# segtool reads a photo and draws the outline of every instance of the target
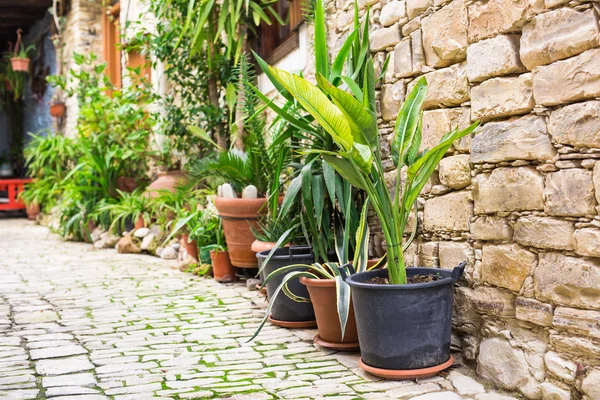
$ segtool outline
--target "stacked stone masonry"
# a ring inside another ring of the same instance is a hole
[[[581,0],[358,0],[362,17],[370,7],[371,49],[379,69],[388,56],[389,66],[379,90],[380,129],[387,136],[406,95],[421,75],[429,82],[423,122],[423,149],[432,147],[446,131],[480,119],[483,123],[473,136],[454,144],[419,200],[419,238],[406,253],[409,264],[450,269],[463,259],[469,261],[466,276],[457,289],[453,343],[476,368],[479,374],[508,390],[514,390],[531,399],[600,399],[600,3]],[[330,41],[338,48],[352,28],[352,0],[329,2]],[[374,233],[371,251],[376,256],[386,251],[382,234]],[[387,140],[382,140],[387,155]]]

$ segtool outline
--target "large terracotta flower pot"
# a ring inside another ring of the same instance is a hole
[[[27,218],[30,220],[35,220],[37,216],[40,212],[41,211],[40,207],[41,206],[37,203],[26,204],[26,208]]]
[[[12,57],[11,60],[12,67],[13,71],[18,71],[27,72],[29,68],[30,59],[28,58]]]
[[[187,179],[183,171],[160,171],[158,175],[157,179],[148,186],[146,190],[147,195],[152,198],[157,197],[160,193],[160,191],[165,190],[175,192],[177,187],[185,183]]]
[[[214,279],[218,281],[223,283],[230,282],[234,282],[236,278],[236,272],[230,261],[229,253],[225,251],[210,250],[210,256],[212,263],[213,273]]]
[[[182,236],[182,240],[184,245],[186,249],[187,254],[193,257],[197,260],[199,260],[198,247],[196,241],[194,241],[188,242],[189,238],[187,234],[183,234]]]
[[[260,217],[267,213],[267,198],[254,199],[230,198],[216,197],[215,204],[221,218],[230,258],[233,265],[242,268],[256,268],[258,265],[256,254],[251,248],[255,239],[252,232],[251,227],[259,228],[258,222]]]
[[[145,227],[145,223],[144,218],[140,215],[136,221],[134,226],[134,230],[140,229]]]
[[[305,277],[301,277],[299,282],[307,286],[317,322],[318,334],[315,338],[315,343],[327,348],[338,350],[354,350],[359,348],[357,329],[353,305],[351,301],[344,337],[342,340],[336,296],[336,281],[332,279],[314,279]]]
[[[57,118],[61,118],[65,116],[66,112],[66,106],[64,103],[60,102],[56,102],[56,103],[50,105],[50,112],[51,116]]]

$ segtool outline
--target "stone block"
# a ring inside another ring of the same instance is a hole
[[[566,256],[562,254],[553,252],[540,254],[538,265],[534,272],[534,283],[535,297],[543,301],[551,301],[561,305],[586,308],[600,310],[600,263],[595,260]]]
[[[572,333],[576,333],[595,338],[600,338],[600,311],[581,310],[564,307],[557,307],[554,313],[552,323],[554,327],[564,329]]]
[[[477,129],[471,143],[471,163],[495,163],[504,161],[523,160],[550,160],[556,155],[556,151],[552,145],[548,135],[544,118],[531,115],[507,121],[495,122],[488,123]]]
[[[544,382],[540,385],[542,393],[542,398],[552,400],[570,400],[572,399],[570,391],[559,387],[554,384],[550,382]]]
[[[469,160],[469,155],[465,154],[458,155],[444,158],[440,161],[439,168],[439,178],[441,183],[454,189],[461,189],[471,185],[471,172]]]
[[[400,108],[404,100],[405,94],[405,86],[403,81],[400,80],[392,84],[383,85],[381,91],[381,115],[383,119],[388,121],[396,119]]]
[[[588,366],[600,365],[600,341],[580,336],[571,336],[563,334],[551,333],[550,336],[550,343],[553,349],[576,359],[583,359]]]
[[[519,35],[501,35],[496,37],[478,42],[471,45],[467,48],[467,75],[470,82],[480,82],[489,78],[510,74],[518,73],[526,71],[519,57]]]
[[[454,0],[433,14],[426,17],[422,20],[423,44],[427,65],[434,67],[444,67],[465,60],[466,56],[467,42],[467,28],[468,24],[467,11],[464,0]]]
[[[402,39],[394,48],[394,53],[392,57],[394,58],[394,72],[397,77],[408,77],[413,75],[416,73],[413,69],[412,64],[412,51],[411,38],[407,37]]]
[[[552,326],[553,310],[551,305],[533,299],[522,297],[517,297],[515,304],[515,313],[517,319],[530,322],[537,325],[546,326]]]
[[[385,28],[403,19],[406,21],[406,5],[405,1],[398,1],[394,0],[384,5],[381,10],[380,14],[379,19],[381,23]]]
[[[508,291],[488,286],[478,286],[469,297],[476,311],[481,314],[505,318],[515,318],[515,300],[516,296]]]
[[[412,19],[426,11],[429,7],[429,0],[406,0],[406,4],[408,19]]]
[[[569,8],[562,8],[535,16],[523,29],[520,46],[520,53],[523,64],[530,70],[537,66],[544,65],[576,55],[599,45],[600,31],[598,24],[598,18],[593,9],[579,12]]]
[[[578,103],[560,108],[551,113],[548,124],[548,130],[554,142],[577,147],[600,148],[600,101],[588,101],[590,102]]]
[[[562,250],[573,250],[573,244],[574,222],[554,218],[531,216],[526,216],[520,218],[514,226],[514,240],[519,244],[532,247]]]
[[[545,210],[549,215],[560,216],[583,216],[592,214],[596,214],[595,208],[596,204],[595,198],[594,187],[592,179],[592,172],[587,170],[571,168],[550,173],[546,176],[544,193],[545,205]]]
[[[440,69],[429,73],[424,76],[428,84],[428,88],[425,100],[423,104],[423,109],[438,108],[442,106],[449,107],[458,106],[469,100],[469,88],[466,73],[466,63],[460,63],[452,66],[448,68]],[[416,83],[416,79],[409,86],[408,93]]]
[[[531,373],[526,354],[518,348],[513,348],[508,341],[498,338],[488,338],[481,342],[477,364],[477,373],[483,377],[494,382],[504,389],[513,390],[519,390],[528,397],[537,399],[541,398],[541,389],[538,382]]]
[[[412,54],[412,68],[413,72],[417,73],[421,73],[421,70],[425,67],[426,63],[425,58],[425,53],[423,48],[422,33],[422,29],[418,29],[410,33]]]
[[[583,228],[575,231],[573,238],[574,246],[576,253],[584,256],[596,257],[600,257],[600,229],[592,228]]]
[[[481,119],[485,121],[495,118],[528,113],[532,110],[535,104],[533,95],[532,74],[528,73],[516,77],[496,78],[490,79],[471,89],[471,95],[472,117],[473,120]]]
[[[518,292],[522,286],[537,258],[535,254],[528,251],[515,244],[509,245],[502,244],[500,245],[484,245],[482,259],[482,278],[484,282]]]
[[[513,235],[513,230],[504,218],[492,216],[480,216],[475,221],[470,224],[470,230],[474,239],[479,240],[511,240]]]
[[[536,103],[545,106],[552,106],[564,103],[585,100],[600,96],[600,75],[598,72],[600,69],[600,49],[596,48],[585,52],[577,56],[545,66],[539,67],[535,72],[533,79],[533,91]]]
[[[595,196],[598,203],[600,204],[600,162],[596,162],[594,165],[593,172],[593,180],[595,191]]]
[[[487,1],[474,1],[469,4],[468,12],[469,18],[469,30],[468,28],[469,41],[472,43],[504,33],[519,31],[524,24],[526,19],[528,6],[527,1],[519,0],[491,0]]]
[[[475,208],[475,213],[480,214],[511,211],[544,210],[543,194],[544,186],[543,181],[543,177],[535,168],[529,167],[519,167],[517,168],[497,168],[490,174],[479,174],[473,180],[474,187],[473,192]]]
[[[433,267],[437,268],[438,266],[439,242],[423,242],[419,244],[418,253],[418,266],[423,267]]]
[[[473,204],[471,200],[470,193],[465,190],[460,192],[455,192],[429,199],[425,202],[424,211],[424,229],[427,231],[469,231],[469,221],[473,214]]]
[[[467,265],[471,265],[474,261],[473,251],[470,245],[466,242],[440,241],[438,250],[439,258],[439,264],[440,268],[448,269],[452,269],[464,261],[466,261]]]
[[[583,392],[591,399],[600,399],[600,368],[594,368],[589,372],[587,376],[583,379],[581,387]]]
[[[449,109],[428,110],[423,112],[423,121],[422,138],[420,150],[430,149],[437,145],[445,134],[457,128],[463,129],[470,125],[470,113],[468,108],[453,108]],[[466,136],[455,142],[454,147],[460,151],[467,151],[470,147],[471,136]]]
[[[552,351],[548,351],[544,357],[545,364],[549,372],[558,377],[568,382],[574,382],[577,371],[577,365],[570,361],[566,360],[557,353]]]
[[[401,38],[400,33],[400,29],[397,23],[389,27],[376,30],[370,34],[370,49],[372,52],[376,52],[384,50],[388,48],[393,48],[398,42],[399,44]]]

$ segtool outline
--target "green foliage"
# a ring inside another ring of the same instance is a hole
[[[117,189],[118,199],[109,198],[104,201],[109,203],[100,206],[96,209],[100,213],[108,212],[111,220],[110,230],[116,230],[122,232],[126,230],[126,223],[130,222],[135,224],[140,218],[144,221],[145,225],[149,227],[153,214],[151,199],[145,194],[143,189],[138,188],[132,193],[123,192]]]
[[[30,54],[34,51],[35,51],[36,47],[34,44],[30,44],[29,46],[25,46],[21,44],[17,54],[18,59],[19,58],[29,58]]]

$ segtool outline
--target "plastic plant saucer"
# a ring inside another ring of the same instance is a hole
[[[313,338],[314,343],[326,348],[341,351],[352,351],[360,349],[358,342],[342,343],[333,342],[329,342],[324,340],[318,334]]]
[[[299,329],[316,328],[316,320],[310,321],[285,321],[277,320],[273,319],[271,315],[269,315],[268,320],[271,324],[281,327],[285,328],[294,329]]]
[[[385,379],[392,380],[406,380],[419,379],[431,377],[448,368],[453,364],[454,360],[453,356],[451,355],[448,361],[445,362],[436,366],[421,369],[403,370],[397,370],[378,368],[367,365],[363,362],[362,357],[359,361],[359,366],[364,370],[375,376]]]

